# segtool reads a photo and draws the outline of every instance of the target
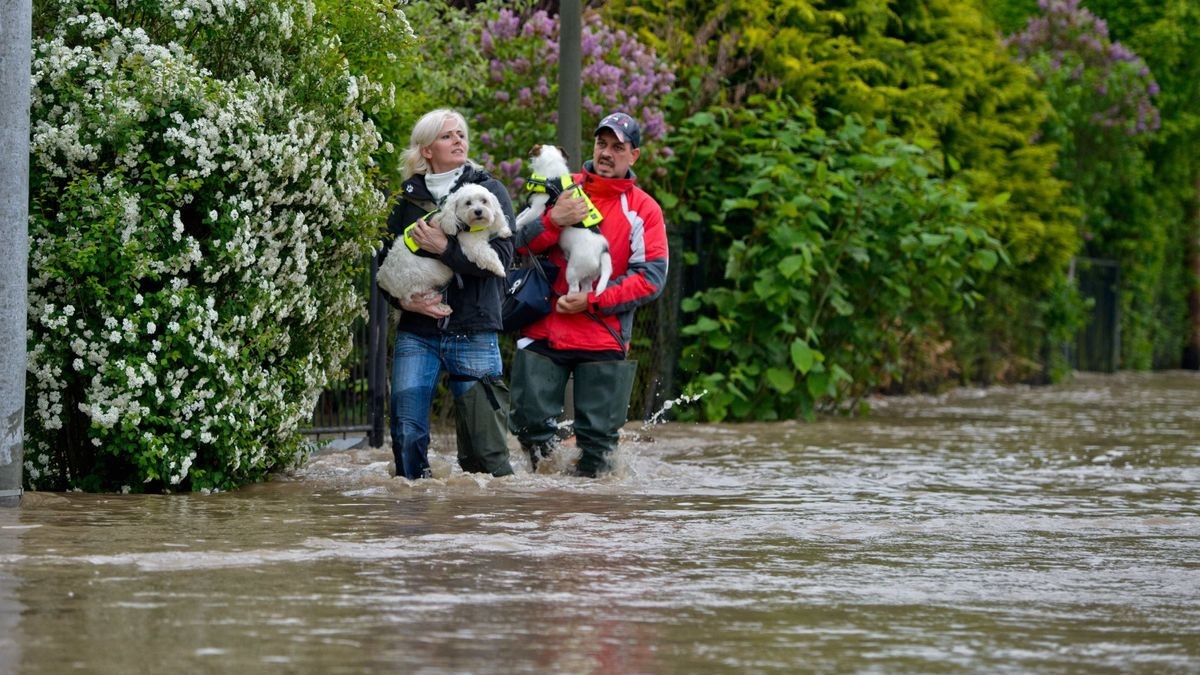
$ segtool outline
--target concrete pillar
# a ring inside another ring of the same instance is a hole
[[[27,350],[26,338],[28,295],[28,232],[31,36],[31,0],[0,0],[0,120],[4,120],[0,132],[0,218],[0,506],[17,506],[20,502],[22,480]]]

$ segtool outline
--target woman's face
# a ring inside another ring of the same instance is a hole
[[[421,150],[422,155],[429,163],[432,173],[442,173],[453,170],[463,165],[467,159],[468,145],[465,132],[457,120],[452,117],[445,120],[437,137],[432,143]]]

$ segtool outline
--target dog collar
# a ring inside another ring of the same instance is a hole
[[[594,227],[602,223],[603,217],[590,198],[582,189],[581,184],[572,182],[570,175],[566,175],[550,178],[536,174],[532,174],[525,184],[525,189],[529,192],[548,193],[551,205],[563,192],[569,192],[576,196],[581,197],[587,202],[588,214],[580,224],[584,227]]]

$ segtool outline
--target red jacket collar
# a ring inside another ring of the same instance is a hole
[[[606,178],[592,172],[593,164],[590,160],[584,163],[581,174],[584,187],[590,197],[598,198],[616,197],[631,190],[636,182],[636,177],[631,168],[625,178]]]

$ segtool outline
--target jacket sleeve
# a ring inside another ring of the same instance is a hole
[[[630,233],[631,255],[626,273],[610,282],[603,292],[597,295],[593,292],[589,294],[589,304],[603,314],[618,314],[631,311],[658,298],[665,285],[668,270],[669,252],[665,224],[660,206],[647,195],[643,195],[637,208],[633,210],[637,217],[632,219]]]
[[[533,254],[543,254],[557,245],[563,229],[552,222],[547,208],[540,219],[527,224],[518,235],[516,245],[522,253]]]

